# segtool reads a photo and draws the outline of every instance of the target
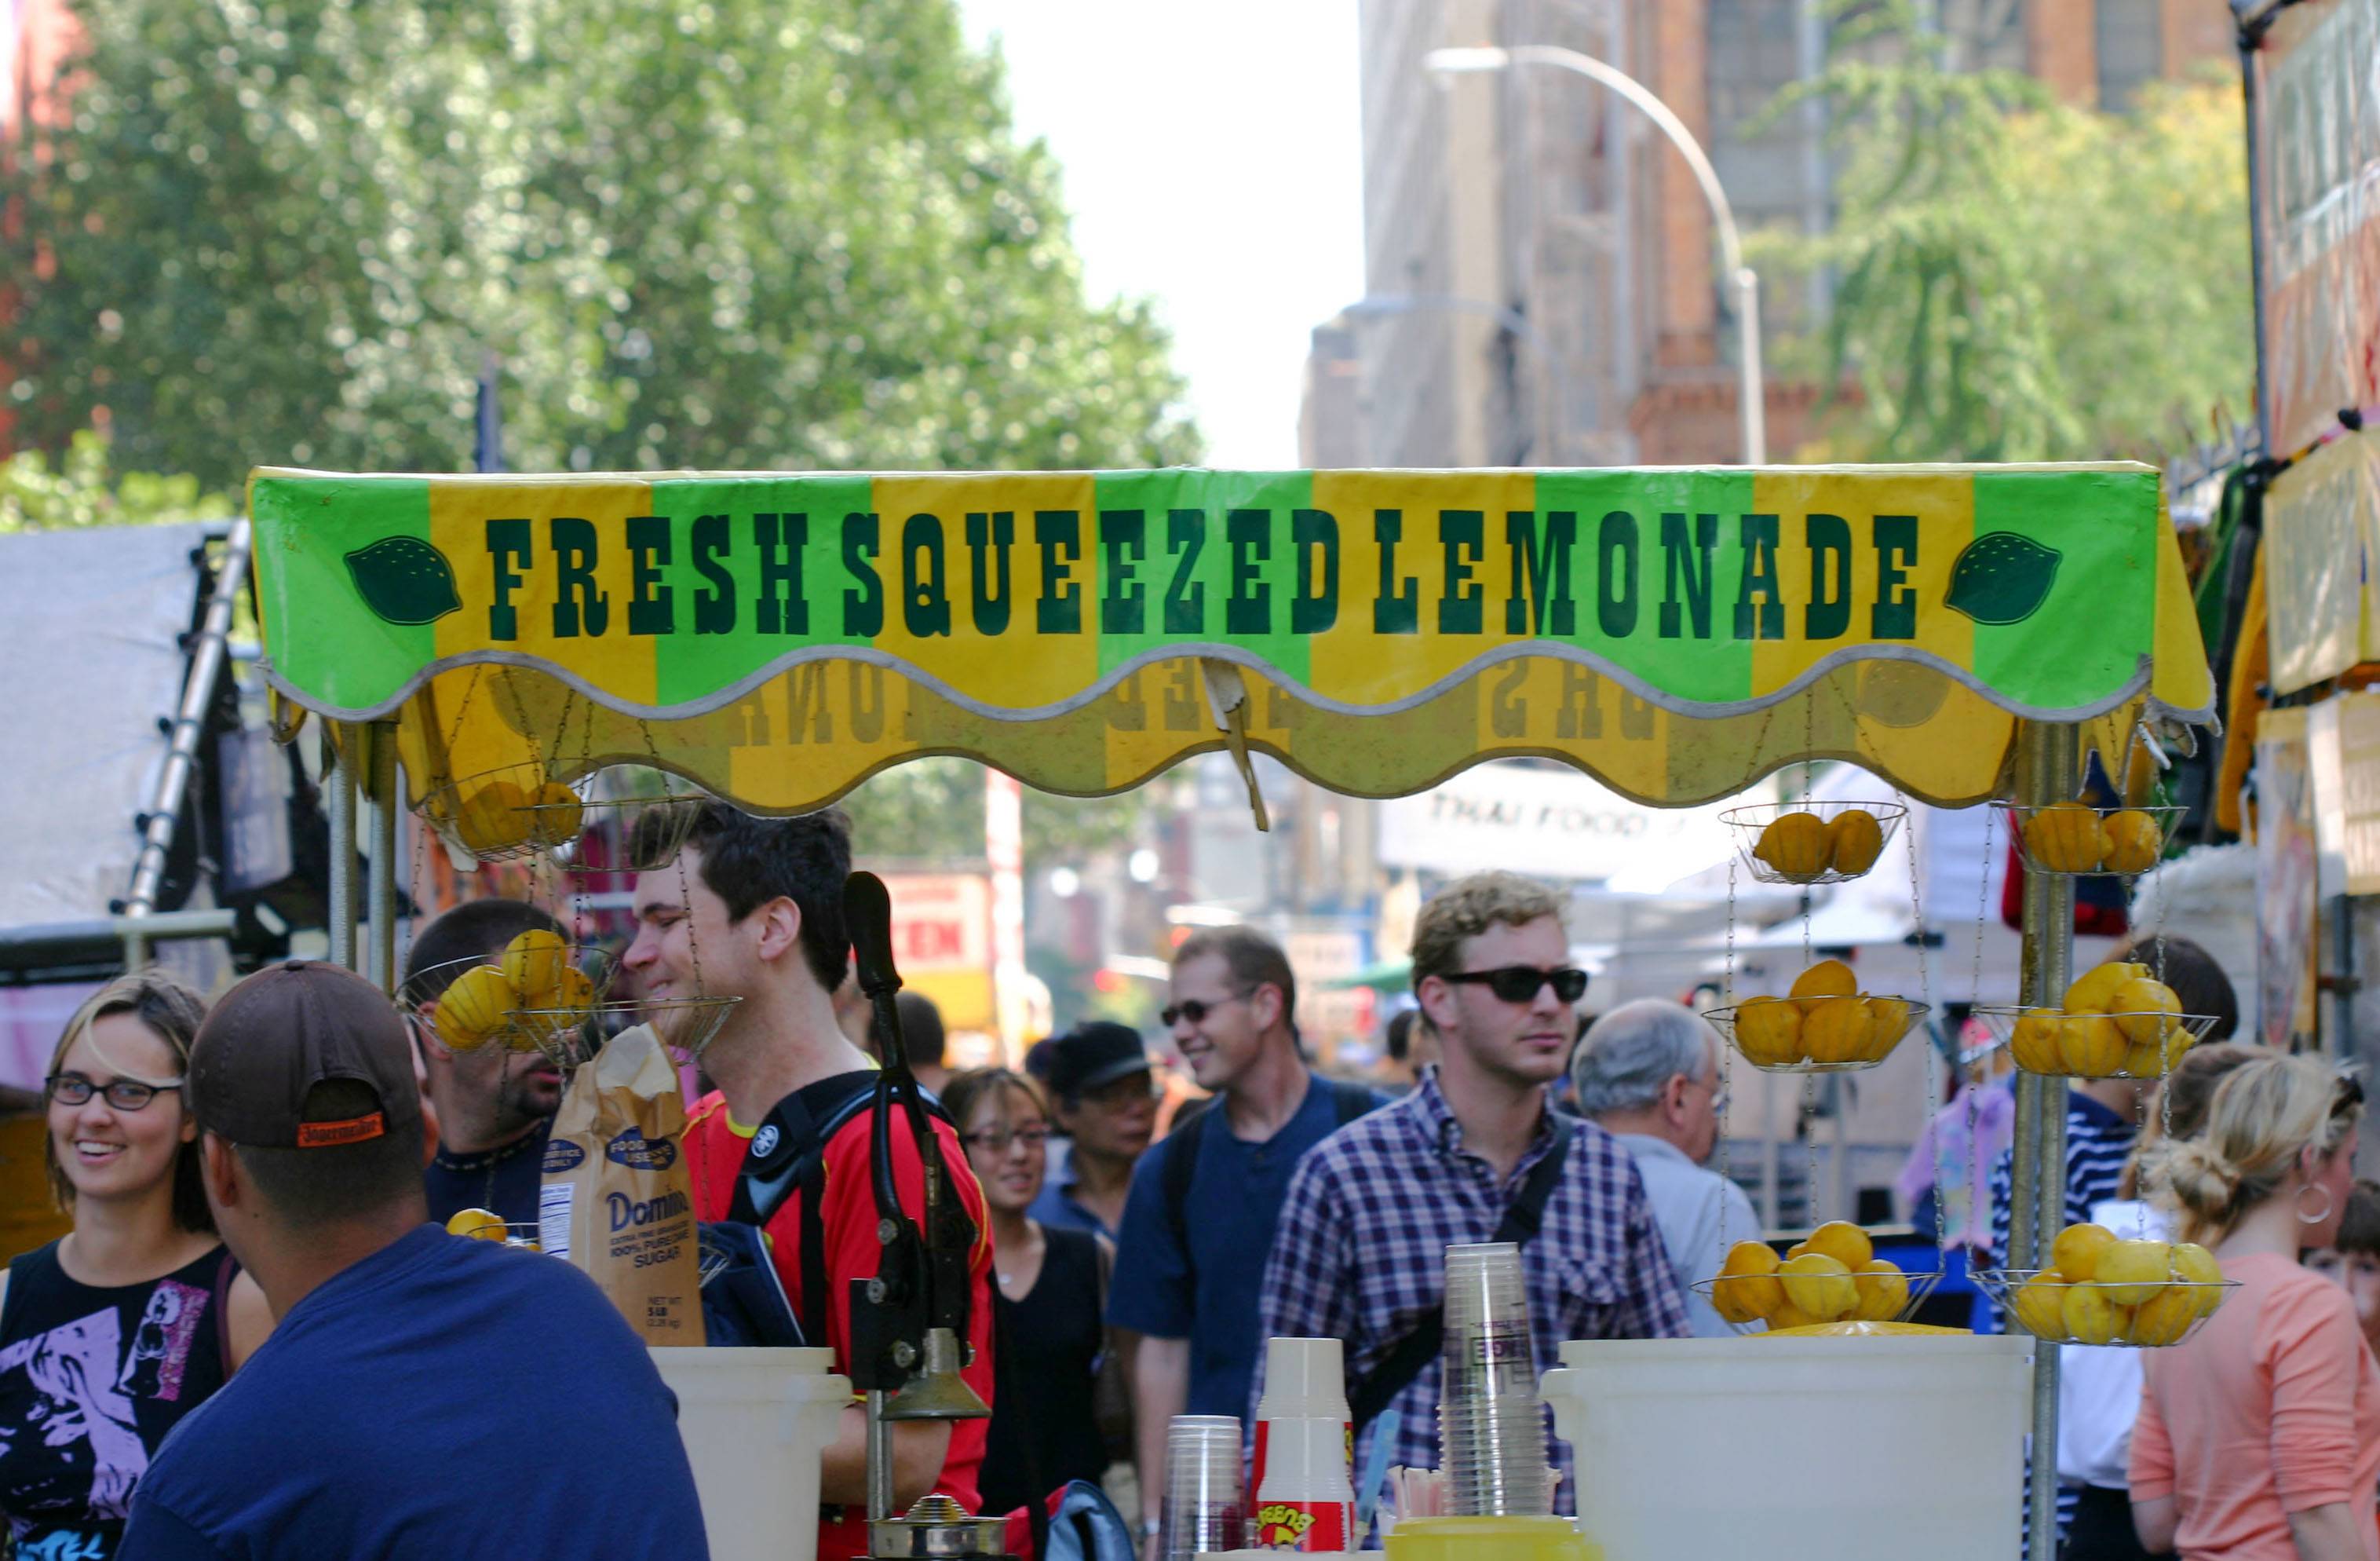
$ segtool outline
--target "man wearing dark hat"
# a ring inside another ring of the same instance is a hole
[[[120,1558],[241,1557],[254,1561],[366,1555],[403,1561],[493,1553],[515,1542],[540,1554],[675,1558],[707,1555],[707,1541],[671,1394],[617,1310],[585,1275],[553,1257],[449,1235],[426,1220],[421,1172],[430,1152],[405,1027],[394,1005],[368,982],[338,966],[296,960],[258,972],[230,990],[202,1025],[192,1046],[188,1085],[208,1201],[225,1244],[263,1289],[276,1331],[224,1389],[185,1420],[138,1484]]]
[[[1071,1144],[1063,1171],[1052,1176],[1028,1213],[1047,1227],[1080,1229],[1115,1241],[1135,1164],[1150,1144],[1158,1101],[1153,1068],[1139,1033],[1124,1025],[1106,1020],[1086,1020],[1051,1042],[1048,1084],[1054,1123]]]

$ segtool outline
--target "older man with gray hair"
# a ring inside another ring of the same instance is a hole
[[[1692,1283],[1715,1276],[1729,1241],[1757,1238],[1760,1228],[1748,1197],[1734,1183],[1703,1167],[1716,1148],[1725,1100],[1719,1079],[1719,1040],[1708,1023],[1679,1004],[1647,998],[1621,1006],[1596,1020],[1583,1038],[1571,1065],[1580,1112],[1613,1136],[1636,1163],[1697,1336],[1720,1336],[1733,1332],[1706,1299],[1689,1289]]]

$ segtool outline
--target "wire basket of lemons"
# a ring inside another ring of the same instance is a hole
[[[636,872],[662,866],[678,853],[692,820],[692,809],[672,805],[687,799],[671,792],[650,796],[606,770],[565,784],[541,764],[519,763],[488,771],[431,790],[416,810],[446,840],[483,864],[541,858],[573,872]]]
[[[1841,883],[1864,875],[1874,865],[1906,817],[1907,808],[1898,803],[1857,801],[1805,802],[1739,807],[1722,811],[1720,818],[1736,835],[1740,856],[1755,880],[1763,883],[1810,885]]]
[[[2098,1079],[2158,1079],[2167,1076],[2184,1054],[2204,1038],[2217,1021],[2216,1017],[2182,1014],[2179,996],[2143,964],[2116,960],[2100,966],[2072,982],[2058,1008],[1977,1006],[1973,1011],[1998,1041],[2008,1045],[2018,1067],[2030,1073]]]
[[[2156,866],[2187,810],[2177,805],[2100,809],[2081,801],[2065,801],[2040,807],[2003,804],[2021,860],[2031,872],[2075,876],[2134,877]]]
[[[2052,1242],[2049,1269],[1979,1271],[1974,1278],[2016,1326],[2037,1338],[2057,1343],[2139,1348],[2166,1348],[2189,1338],[2239,1286],[2225,1279],[2212,1252],[2196,1243],[2123,1238],[2103,1226],[2086,1224],[2067,1226]]]
[[[1773,1334],[1852,1322],[1897,1323],[1908,1320],[1942,1277],[1938,1272],[1910,1274],[1876,1255],[1868,1234],[1855,1224],[1839,1221],[1823,1225],[1781,1256],[1765,1241],[1746,1240],[1730,1246],[1717,1275],[1693,1287],[1739,1335]]]
[[[494,1212],[480,1208],[468,1208],[457,1212],[447,1219],[444,1228],[451,1235],[535,1250],[542,1250],[540,1227],[535,1223],[506,1222]]]
[[[1859,994],[1855,974],[1841,961],[1825,960],[1801,973],[1786,996],[1754,996],[1735,1006],[1706,1011],[1705,1016],[1746,1060],[1763,1071],[1803,1074],[1854,1071],[1880,1065],[1929,1012],[1928,1006],[1901,997]]]
[[[492,958],[469,957],[429,967],[410,979],[400,992],[400,1000],[450,1052],[466,1053],[491,1046],[519,1052],[541,1051],[565,1067],[585,1059],[590,1049],[585,1031],[601,1010],[617,968],[609,954],[597,946],[571,944],[552,931],[532,928],[518,934]]]

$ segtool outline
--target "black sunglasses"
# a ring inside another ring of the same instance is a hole
[[[1186,1019],[1194,1025],[1202,1023],[1208,1016],[1227,1004],[1244,1001],[1253,993],[1242,993],[1212,1003],[1193,999],[1161,1008],[1160,1015],[1161,1022],[1170,1029],[1181,1020]]]
[[[103,1095],[109,1106],[118,1111],[136,1112],[145,1109],[157,1095],[179,1088],[179,1083],[159,1086],[129,1079],[115,1079],[103,1087],[77,1073],[63,1073],[48,1077],[43,1082],[47,1098],[58,1104],[72,1106],[87,1104],[95,1093]]]
[[[2330,1113],[2334,1116],[2347,1116],[2351,1110],[2362,1107],[2365,1101],[2365,1091],[2359,1076],[2351,1072],[2341,1072],[2335,1077],[2335,1093]]]
[[[1575,1003],[1588,988],[1588,973],[1573,967],[1547,970],[1526,965],[1513,965],[1488,970],[1449,973],[1441,979],[1452,983],[1486,984],[1498,999],[1516,1005],[1533,1000],[1542,986],[1550,982],[1558,1000],[1565,1004]]]

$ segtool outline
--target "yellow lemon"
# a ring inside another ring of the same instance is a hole
[[[1884,1259],[1872,1259],[1855,1267],[1853,1276],[1858,1297],[1854,1315],[1859,1320],[1872,1322],[1891,1321],[1898,1317],[1909,1300],[1909,1287],[1906,1275],[1895,1265]]]
[[[1805,1016],[1811,1012],[1818,999],[1855,996],[1858,983],[1850,967],[1839,960],[1828,959],[1811,966],[1796,978],[1788,994],[1801,1006]]]
[[[477,855],[487,855],[516,848],[531,838],[533,815],[523,811],[527,799],[519,786],[501,778],[472,788],[464,796],[455,822],[457,835],[467,849]]]
[[[446,988],[438,1000],[434,1019],[439,1037],[451,1050],[473,1050],[508,1025],[510,1013],[520,1004],[502,968],[485,964],[468,970]]]
[[[1813,1316],[1801,1311],[1788,1299],[1766,1317],[1767,1332],[1773,1335],[1790,1329],[1815,1326],[1830,1320]]]
[[[2098,1014],[2108,1008],[2117,991],[2131,980],[2149,977],[2152,973],[2145,966],[2127,961],[2112,961],[2095,968],[2074,981],[2064,994],[2063,1006],[2068,1014]]]
[[[2060,1046],[2063,1035],[2064,1017],[2058,1010],[2045,1008],[2026,1009],[2014,1025],[2010,1043],[2011,1055],[2019,1067],[2036,1074],[2058,1074],[2061,1069]]]
[[[509,1234],[502,1217],[487,1209],[468,1208],[457,1212],[446,1221],[445,1229],[450,1235],[504,1243]]]
[[[2129,1049],[2123,1034],[2113,1020],[2099,1015],[2070,1016],[2063,1020],[2059,1049],[2061,1071],[2070,1076],[2097,1079],[2110,1076],[2121,1067]]]
[[[558,934],[544,929],[528,929],[516,936],[504,948],[498,963],[525,1007],[544,1009],[555,1006],[553,1000],[560,993],[564,970],[569,968],[568,949]]]
[[[1908,1031],[1912,1021],[1913,1005],[1907,1000],[1887,996],[1866,998],[1870,1023],[1870,1042],[1861,1055],[1866,1060],[1882,1061]]]
[[[2168,985],[2151,978],[2135,978],[2120,985],[2110,997],[2107,1011],[2116,1017],[2116,1021],[2129,1042],[2137,1046],[2153,1044],[2180,1027],[2176,1021],[2181,1011],[2180,1000]]]
[[[2067,1335],[2063,1311],[2063,1300],[2069,1287],[2053,1272],[2029,1278],[2010,1299],[2010,1307],[2020,1325],[2035,1337],[2061,1342]]]
[[[1836,817],[1828,827],[1830,845],[1830,862],[1833,872],[1850,876],[1864,874],[1874,865],[1883,848],[1882,829],[1876,816],[1864,809],[1850,809]]]
[[[1781,1285],[1776,1275],[1781,1261],[1768,1245],[1755,1240],[1736,1243],[1724,1258],[1713,1288],[1713,1305],[1726,1320],[1738,1325],[1768,1317],[1785,1303]]]
[[[1841,1063],[1860,1060],[1866,1053],[1872,1032],[1872,1020],[1867,1003],[1855,996],[1812,999],[1805,1002],[1801,1034],[1802,1046],[1811,1061],[1820,1063]]]
[[[2155,815],[2138,810],[2126,808],[2105,818],[2102,826],[2107,845],[2101,867],[2106,872],[2131,874],[2143,872],[2155,865],[2163,850],[2162,834]]]
[[[528,800],[532,808],[530,830],[537,842],[547,847],[560,847],[577,838],[584,823],[584,806],[575,791],[559,782],[549,781],[540,786]]]
[[[2086,872],[2097,871],[2109,845],[2096,811],[2081,803],[2069,801],[2038,809],[2023,821],[2022,830],[2027,856],[2034,865],[2058,872]]]
[[[2194,1296],[2188,1290],[2169,1288],[2139,1304],[2133,1312],[2126,1336],[2131,1344],[2145,1347],[2163,1347],[2178,1342],[2200,1315]]]
[[[1763,829],[1753,854],[1782,874],[1791,877],[1813,877],[1826,872],[1833,848],[1827,824],[1812,812],[1795,811],[1779,815]]]
[[[2088,1282],[2096,1276],[2100,1256],[2119,1239],[2114,1233],[2097,1225],[2085,1223],[2070,1226],[2057,1235],[2052,1243],[2050,1256],[2051,1265],[2064,1280],[2074,1283]]]
[[[1799,1061],[1802,1055],[1800,1038],[1803,1017],[1800,1008],[1789,1000],[1767,996],[1751,998],[1738,1007],[1732,1029],[1738,1048],[1755,1065],[1776,1066]]]
[[[2095,1286],[2076,1285],[2067,1287],[2062,1300],[2062,1315],[2066,1334],[2075,1344],[2106,1345],[2122,1336],[2130,1322],[2129,1310],[2111,1299],[2106,1290]]]
[[[2120,1306],[2138,1306],[2160,1292],[2174,1276],[2170,1245],[2159,1240],[2118,1240],[2100,1251],[2095,1276],[2111,1300]]]
[[[1851,1313],[1857,1305],[1857,1290],[1847,1264],[1815,1250],[1787,1260],[1781,1266],[1780,1278],[1788,1303],[1816,1321],[1832,1322]]]
[[[1847,1221],[1832,1221],[1822,1225],[1811,1233],[1805,1243],[1808,1250],[1834,1258],[1849,1270],[1856,1272],[1875,1258],[1872,1240],[1861,1226]]]
[[[2170,1270],[2175,1277],[2190,1286],[2189,1289],[2170,1292],[2190,1295],[2196,1312],[2201,1315],[2211,1313],[2219,1307],[2227,1293],[2219,1287],[2225,1276],[2212,1252],[2198,1243],[2181,1242],[2173,1244],[2169,1251]]]
[[[2134,1079],[2161,1079],[2170,1072],[2181,1055],[2191,1045],[2187,1031],[2177,1030],[2173,1034],[2160,1041],[2128,1046],[2121,1066],[2121,1073]]]

